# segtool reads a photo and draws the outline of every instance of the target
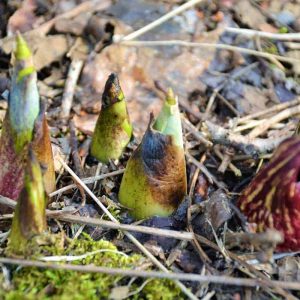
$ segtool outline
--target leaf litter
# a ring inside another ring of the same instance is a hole
[[[221,192],[191,161],[187,159],[188,195],[175,214],[166,218],[154,217],[141,222],[138,226],[186,232],[188,227],[187,213],[191,212],[191,224],[195,236],[210,259],[210,264],[201,260],[201,255],[195,241],[188,242],[152,234],[132,233],[149,251],[174,272],[194,273],[206,275],[223,275],[234,278],[249,277],[263,278],[267,280],[299,281],[299,254],[283,256],[277,260],[275,255],[276,233],[266,236],[272,240],[266,244],[259,235],[254,234],[245,219],[234,205],[238,194],[247,186],[259,166],[278,145],[280,138],[292,135],[298,120],[297,115],[290,114],[261,131],[258,136],[249,137],[249,132],[260,124],[268,124],[270,118],[284,110],[281,105],[286,103],[292,108],[299,106],[299,63],[283,63],[283,69],[274,61],[227,50],[214,50],[198,47],[193,48],[176,46],[135,47],[114,43],[114,38],[126,35],[157,19],[182,3],[178,1],[125,0],[115,2],[105,0],[103,6],[81,1],[16,1],[1,4],[0,48],[3,55],[0,61],[1,95],[0,118],[4,118],[6,95],[9,88],[9,54],[14,46],[8,36],[18,31],[23,32],[33,50],[41,94],[48,104],[47,116],[50,126],[56,171],[58,175],[57,190],[75,182],[58,161],[64,160],[77,172],[71,153],[70,136],[68,121],[60,119],[61,100],[71,60],[81,59],[84,63],[81,74],[74,89],[74,97],[69,118],[74,120],[78,142],[78,151],[85,177],[100,175],[123,169],[146,129],[150,112],[158,115],[166,89],[171,86],[179,97],[182,117],[188,120],[195,129],[220,147],[217,151],[200,143],[189,129],[184,129],[186,152],[204,165],[217,181],[223,182],[227,188]],[[229,27],[246,28],[274,32],[297,32],[300,15],[297,4],[279,1],[262,1],[258,4],[252,0],[215,2],[204,1],[143,35],[139,39],[145,41],[181,40],[198,43],[219,43],[257,49],[259,44],[268,52],[297,58],[299,50],[284,41],[260,39],[259,43],[254,39],[225,31]],[[101,97],[106,79],[111,72],[117,73],[128,104],[129,114],[133,124],[135,138],[128,146],[120,160],[106,165],[100,164],[88,154],[87,145],[94,128],[101,105]],[[300,292],[277,288],[275,281],[268,287],[263,285],[257,290],[238,285],[233,288],[229,285],[207,284],[184,282],[196,297],[214,298],[218,299],[250,297],[264,299],[272,296],[295,299]],[[125,224],[135,224],[124,207],[119,205],[117,196],[122,176],[118,175],[89,184],[89,188],[105,203],[112,215]],[[76,187],[53,197],[52,210],[70,208],[78,210],[77,214],[84,218],[107,218],[87,196],[87,203],[81,208],[82,195]],[[145,281],[145,291],[134,294],[132,290],[134,278],[124,277],[120,282],[116,281],[106,293],[112,299],[143,297],[150,299],[169,299],[161,293],[153,294],[148,287],[152,284]],[[104,228],[90,224],[81,229],[97,240],[106,239],[119,247],[126,254],[138,251],[120,231]],[[85,233],[80,233],[80,226],[68,222],[51,220],[48,224],[53,232],[62,230],[67,237],[80,239]],[[10,228],[10,220],[0,216],[0,235],[5,234]],[[55,297],[55,289],[47,283],[39,289],[52,290],[47,294]],[[230,134],[230,138],[216,136],[220,128]],[[232,165],[241,171],[242,176],[238,178],[232,170]],[[227,165],[223,173],[217,171],[222,163]],[[0,282],[5,286],[5,275],[0,275]],[[5,238],[0,245],[5,246]],[[180,298],[188,297],[181,293]],[[266,268],[260,266],[264,262]]]

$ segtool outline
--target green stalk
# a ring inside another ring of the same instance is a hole
[[[11,89],[9,97],[9,101],[8,110],[5,117],[1,134],[0,143],[0,195],[6,196],[12,199],[17,199],[23,185],[25,160],[28,152],[28,144],[32,141],[34,122],[38,115],[40,106],[39,97],[37,86],[37,77],[33,65],[31,53],[26,43],[22,37],[18,35],[16,41],[16,49],[14,53],[13,71]]]
[[[107,80],[102,98],[102,107],[93,135],[91,147],[91,155],[98,159],[100,161],[106,163],[111,159],[119,159],[132,136],[132,126],[129,119],[124,95],[120,86],[118,78],[115,74],[111,74]]]
[[[150,217],[155,215],[162,216],[168,216],[175,211],[183,199],[186,193],[186,168],[183,145],[180,114],[178,107],[178,101],[174,96],[172,91],[169,91],[162,109],[155,123],[152,116],[147,130],[142,141],[129,160],[127,164],[125,172],[123,176],[119,192],[119,199],[122,204],[130,209],[131,215],[138,219]]]
[[[32,150],[30,148],[29,152],[27,164],[25,172],[25,181],[24,186],[19,196],[18,201],[13,219],[11,230],[9,237],[7,252],[8,253],[16,255],[28,255],[34,252],[33,248],[35,246],[34,238],[46,231],[46,216],[45,212],[46,204],[46,199],[43,184],[42,174],[39,163],[35,157]]]
[[[37,75],[33,65],[32,55],[25,41],[20,34],[16,39],[16,49],[14,53],[12,81],[8,109],[4,121],[0,139],[0,194],[15,200],[17,199],[24,184],[24,170],[26,163],[28,152],[28,146],[33,140],[33,149],[37,157],[43,168],[45,187],[48,194],[55,190],[55,177],[53,157],[48,127],[45,116],[45,110],[40,104],[40,100],[37,85]],[[1,208],[2,212],[7,212],[7,208]]]
[[[12,79],[12,86],[9,99],[9,110],[8,108],[10,124],[12,130],[15,150],[18,153],[23,150],[24,146],[29,143],[32,139],[34,124],[39,112],[40,106],[39,94],[37,86],[37,75],[33,65],[32,56],[31,52],[22,36],[18,34],[17,39],[17,45],[15,53],[15,62]]]

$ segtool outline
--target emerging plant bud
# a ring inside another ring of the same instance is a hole
[[[91,155],[98,159],[100,161],[106,163],[111,159],[119,159],[124,149],[131,139],[132,133],[132,126],[129,119],[124,95],[121,89],[118,78],[116,74],[111,74],[106,83],[102,98],[102,107],[95,129],[92,140],[91,149]]]
[[[141,143],[128,161],[122,180],[119,193],[119,199],[122,204],[130,209],[133,216],[138,219],[150,217],[155,215],[160,216],[167,216],[176,210],[186,194],[186,167],[183,147],[181,123],[177,99],[169,93],[160,114],[155,123],[151,114],[149,125]]]
[[[32,239],[36,236],[46,231],[46,217],[45,210],[46,202],[42,176],[40,166],[31,149],[29,151],[27,165],[25,171],[25,181],[24,186],[19,196],[18,201],[13,219],[12,226],[9,238],[7,251],[12,254],[19,255],[26,255],[33,252],[32,247],[34,243]]]
[[[33,66],[31,53],[24,40],[19,34],[17,39],[14,64],[13,69],[12,81],[8,109],[3,124],[0,141],[0,195],[8,197],[16,200],[23,186],[24,174],[24,162],[28,152],[28,145],[32,139],[34,124],[35,120],[38,115],[40,106],[39,97],[37,86],[37,77]]]
[[[39,115],[35,123],[34,134],[34,139],[32,144],[33,150],[41,166],[42,170],[44,186],[46,193],[49,194],[56,189],[55,174],[55,170],[52,150],[49,130],[45,114],[46,107],[45,103],[41,102],[41,107]]]
[[[270,161],[255,177],[250,184],[245,190],[239,199],[238,205],[247,218],[249,222],[257,224],[257,232],[262,232],[269,228],[273,228],[283,233],[284,237],[284,242],[278,246],[278,250],[285,251],[300,251],[300,184],[299,180],[300,168],[300,137],[296,136],[285,140],[279,147]]]

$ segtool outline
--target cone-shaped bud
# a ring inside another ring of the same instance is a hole
[[[124,95],[121,89],[118,78],[116,74],[111,74],[107,80],[102,98],[102,106],[100,114],[97,121],[92,140],[91,149],[91,155],[98,159],[100,161],[105,163],[112,159],[119,159],[124,149],[131,139],[132,133],[132,126],[129,119]]]
[[[39,111],[39,96],[37,86],[37,77],[33,66],[31,53],[26,43],[22,37],[18,35],[14,54],[13,73],[8,108],[4,121],[0,141],[0,195],[6,196],[16,200],[23,185],[24,175],[24,163],[28,150],[28,145],[31,141],[33,133],[34,123]]]
[[[131,215],[138,219],[150,217],[155,215],[160,216],[167,216],[176,210],[186,194],[186,167],[183,146],[181,126],[181,121],[179,112],[177,99],[173,97],[171,102],[168,97],[156,122],[154,123],[153,116],[151,116],[149,125],[141,143],[128,161],[122,180],[119,193],[119,199],[122,204],[130,209]]]
[[[33,238],[46,230],[46,217],[45,210],[46,202],[41,169],[40,166],[31,149],[29,151],[28,158],[25,170],[25,181],[24,186],[19,196],[13,219],[10,235],[9,235],[7,252],[17,255],[26,255],[33,252]]]
[[[257,224],[257,232],[262,232],[269,228],[273,228],[283,233],[285,242],[278,246],[278,249],[284,251],[300,251],[300,184],[299,180],[300,168],[300,136],[287,139],[283,142],[276,151],[269,163],[256,175],[248,187],[244,191],[239,199],[238,204],[241,210],[246,216],[249,222]]]
[[[33,150],[39,162],[42,169],[43,178],[44,186],[46,193],[49,194],[56,189],[55,174],[55,170],[52,150],[49,130],[45,114],[46,106],[44,102],[41,102],[41,107],[39,115],[35,123],[34,134],[34,138],[32,144]]]

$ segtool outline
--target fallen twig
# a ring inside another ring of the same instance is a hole
[[[290,40],[300,41],[300,33],[284,33],[286,34],[280,33],[275,33],[260,31],[250,29],[240,28],[236,28],[228,27],[224,29],[226,30],[224,31],[235,34],[240,34],[244,36],[242,37],[251,37],[249,38],[256,37],[260,37],[285,41],[292,41]]]
[[[234,148],[252,156],[270,151],[274,149],[284,140],[291,135],[286,135],[276,138],[272,137],[272,138],[263,139],[259,138],[252,138],[248,136],[243,136],[239,134],[234,133],[230,130],[224,128],[209,121],[206,121],[205,124],[209,133],[210,133],[212,141],[219,144],[227,146],[232,146]]]
[[[292,106],[296,106],[296,105],[300,104],[300,97],[299,97],[295,100],[291,101],[275,105],[271,107],[261,111],[251,114],[245,116],[237,119],[237,122],[238,124],[243,123],[246,121],[260,117],[270,113],[277,112]]]
[[[229,155],[227,152],[224,156],[218,148],[214,147],[214,151],[215,153],[222,161],[221,165],[219,167],[218,171],[224,174],[227,168],[227,167],[238,177],[242,176],[242,174],[240,170],[231,162],[233,155]]]
[[[256,279],[236,278],[228,276],[220,276],[208,275],[208,276],[190,273],[169,273],[150,271],[131,270],[105,267],[99,267],[91,265],[78,265],[66,264],[48,263],[31,260],[7,258],[0,258],[0,263],[5,264],[17,265],[25,267],[34,267],[50,269],[95,273],[103,273],[111,275],[129,276],[131,277],[154,278],[169,279],[187,281],[193,281],[206,283],[225,284],[238,286],[259,287],[271,287],[275,285],[287,289],[296,290],[300,290],[300,282],[275,281],[271,281],[260,279]]]
[[[61,110],[60,117],[64,119],[68,118],[69,117],[73,101],[73,98],[75,90],[76,85],[81,71],[83,66],[83,61],[74,59],[75,60],[72,60],[70,65],[65,85],[65,87],[62,99]]]
[[[108,173],[99,175],[91,177],[89,177],[81,179],[85,184],[89,184],[106,178],[119,175],[124,173],[125,169],[121,169]],[[53,197],[54,196],[62,193],[69,190],[77,187],[77,184],[71,184],[49,194],[49,197]]]
[[[161,41],[123,41],[119,43],[125,46],[142,47],[165,46],[178,46],[189,47],[193,48],[198,47],[207,48],[222,49],[234,51],[259,57],[270,59],[274,58],[278,60],[283,62],[294,63],[300,63],[300,60],[295,58],[271,54],[266,52],[262,52],[250,49],[224,44],[203,43],[183,41],[181,40],[165,40]]]
[[[200,132],[199,131],[189,120],[183,117],[181,118],[184,126],[188,131],[189,132],[197,139],[202,143],[206,145],[207,147],[211,147],[213,145],[211,141],[210,141]]]
[[[298,106],[288,108],[284,110],[270,118],[265,120],[265,121],[260,124],[255,128],[248,134],[248,137],[253,139],[254,138],[266,132],[272,125],[277,124],[277,123],[290,117],[295,115],[300,114],[300,105],[296,105]]]
[[[203,174],[205,174],[209,181],[212,183],[216,184],[217,187],[222,189],[226,189],[226,187],[225,183],[221,182],[218,181],[213,174],[211,174],[207,168],[201,163],[194,158],[193,156],[186,152],[186,156],[188,160],[189,160],[197,167],[201,170]]]
[[[185,3],[166,14],[147,25],[125,36],[120,38],[120,36],[115,42],[132,40],[142,35],[160,25],[177,15],[190,8],[203,1],[201,0],[190,0]]]

